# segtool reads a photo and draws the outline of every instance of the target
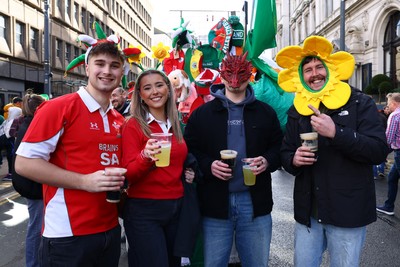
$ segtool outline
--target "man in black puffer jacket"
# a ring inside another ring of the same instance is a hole
[[[338,79],[351,76],[354,65],[354,58],[346,52],[331,57],[332,45],[325,39],[318,36],[305,41],[304,48],[305,54],[298,67],[292,69],[291,75],[284,71],[279,74],[280,84],[284,90],[288,89],[283,82],[289,77],[300,76],[294,105],[289,111],[286,131],[281,150],[282,164],[286,171],[296,176],[294,190],[295,244],[295,266],[320,266],[323,252],[328,248],[331,266],[358,266],[366,232],[366,225],[376,221],[376,210],[375,188],[372,170],[372,165],[384,161],[389,151],[385,135],[385,130],[378,116],[376,105],[372,99]],[[301,143],[299,134],[313,131],[318,133],[318,152],[313,152]],[[287,66],[289,49],[277,55],[277,61]],[[300,86],[305,87],[302,93]],[[346,72],[340,72],[347,67]]]
[[[203,182],[197,185],[203,224],[204,246],[204,259],[205,267],[227,266],[234,238],[242,266],[268,266],[272,227],[271,211],[273,205],[271,183],[271,175],[280,165],[280,149],[282,138],[282,133],[276,113],[271,106],[256,99],[252,88],[249,84],[251,73],[251,63],[245,60],[246,55],[240,56],[229,56],[222,62],[221,77],[223,84],[216,84],[211,86],[210,90],[215,99],[199,107],[191,114],[186,127],[184,136],[190,152],[196,157],[204,177]],[[254,167],[253,172],[256,176],[255,185],[247,186],[244,182],[241,158],[252,158]],[[237,151],[236,163],[232,172],[228,165],[221,161],[220,151],[227,149]]]

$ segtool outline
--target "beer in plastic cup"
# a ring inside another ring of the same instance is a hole
[[[169,166],[170,162],[171,142],[172,133],[152,133],[151,136],[153,139],[157,139],[158,143],[161,147],[161,153],[155,155],[155,159],[156,158],[159,160],[154,163],[158,167],[165,167]]]
[[[235,150],[221,150],[220,153],[221,157],[221,161],[229,165],[229,167],[232,171],[232,176],[228,178],[232,178],[233,176],[233,171],[235,166],[237,153]]]
[[[310,148],[311,152],[312,152],[315,154],[315,158],[317,158],[318,144],[318,133],[316,132],[310,132],[306,133],[301,133],[300,135],[302,146],[304,146]]]
[[[118,167],[106,167],[104,171],[104,175],[109,175],[124,176],[127,171],[127,169]],[[107,202],[113,203],[117,203],[120,202],[120,198],[121,192],[120,190],[116,191],[107,191],[106,194],[106,198]]]
[[[248,186],[256,185],[255,184],[256,180],[256,176],[253,172],[252,169],[256,166],[250,166],[250,165],[252,162],[252,160],[247,158],[243,158],[242,161],[243,165],[242,165],[244,180],[244,184]]]

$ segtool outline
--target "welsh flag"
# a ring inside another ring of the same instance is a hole
[[[275,37],[277,30],[276,5],[276,0],[253,0],[252,17],[252,23],[246,39],[245,49],[243,50],[248,51],[248,59],[252,60],[258,58],[262,52],[266,49],[276,47],[276,42]]]
[[[276,6],[275,0],[253,0],[252,17],[252,22],[246,38],[246,42],[244,50],[248,52],[247,59],[251,61],[254,67],[255,67],[269,77],[275,82],[277,82],[278,75],[276,71],[263,61],[259,57],[264,50],[271,48],[276,47],[276,42],[275,37],[277,29]],[[283,90],[277,86],[277,90],[283,93]]]

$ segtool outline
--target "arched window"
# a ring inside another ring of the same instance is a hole
[[[392,79],[395,88],[399,87],[400,83],[400,12],[398,11],[390,16],[389,22],[385,31],[385,36],[383,48],[384,50],[384,73]]]

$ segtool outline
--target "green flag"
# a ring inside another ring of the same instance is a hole
[[[250,60],[258,58],[262,52],[266,49],[276,47],[276,42],[275,37],[277,29],[276,6],[275,0],[254,0],[253,5],[252,18],[252,25],[250,26],[250,30],[247,36],[244,50],[248,52],[248,59]]]

